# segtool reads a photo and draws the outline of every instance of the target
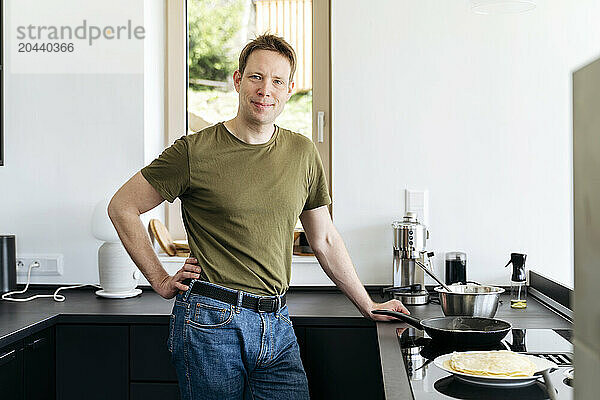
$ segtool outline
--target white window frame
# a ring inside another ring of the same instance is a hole
[[[313,140],[321,156],[333,202],[331,172],[332,161],[331,86],[331,17],[331,0],[312,0],[312,38],[312,52],[313,66],[312,70],[313,94]],[[165,97],[165,136],[166,146],[170,145],[178,138],[187,133],[187,83],[188,79],[187,58],[188,33],[187,24],[187,0],[166,0],[167,18]],[[185,239],[186,235],[181,218],[180,207],[180,201],[176,199],[175,203],[167,203],[165,213],[166,226],[174,239]],[[320,142],[318,135],[318,112],[324,112],[323,138]],[[329,210],[332,214],[332,205]]]

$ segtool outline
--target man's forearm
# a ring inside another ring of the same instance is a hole
[[[110,217],[125,248],[136,265],[146,278],[150,284],[154,287],[156,283],[160,283],[168,274],[162,266],[150,242],[148,235],[145,230],[138,213],[129,211],[118,211],[111,210]]]
[[[334,229],[328,240],[317,249],[315,249],[315,255],[324,271],[329,277],[357,307],[365,316],[369,317],[368,312],[373,307],[373,302],[358,277],[349,255],[341,237],[338,232]]]

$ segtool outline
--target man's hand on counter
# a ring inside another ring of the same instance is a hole
[[[194,258],[187,258],[184,265],[174,276],[166,275],[157,285],[153,285],[153,289],[161,296],[166,299],[170,299],[176,296],[181,291],[186,291],[190,288],[181,282],[189,278],[196,279],[200,277],[201,268],[198,264],[198,261]]]
[[[397,299],[393,299],[383,303],[377,303],[373,302],[371,309],[367,310],[369,318],[376,321],[393,321],[397,322],[399,319],[389,316],[375,314],[372,314],[371,311],[383,309],[396,311],[401,312],[406,314],[410,314],[409,310]]]

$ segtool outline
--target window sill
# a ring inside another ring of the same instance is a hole
[[[317,257],[313,256],[301,256],[293,255],[292,258],[292,265],[297,264],[314,263],[318,263]]]
[[[315,256],[294,256],[292,258],[292,273],[290,286],[317,286],[322,285],[326,286],[333,285],[333,282],[329,279],[320,266],[319,262]],[[160,252],[158,255],[159,259],[168,274],[173,275],[182,267],[186,259],[185,257],[172,257]],[[138,284],[143,285],[149,285],[143,276]]]
[[[171,264],[176,264],[183,263],[186,259],[186,257],[182,257],[170,256],[164,253],[158,253],[158,257],[161,263],[170,265]],[[318,263],[317,257],[313,256],[302,256],[292,255],[292,264]]]

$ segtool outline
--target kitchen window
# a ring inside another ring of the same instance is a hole
[[[170,145],[185,132],[191,133],[218,122],[233,118],[237,111],[237,95],[231,81],[233,72],[237,67],[239,53],[245,44],[256,36],[267,31],[285,38],[296,49],[298,66],[296,72],[294,94],[277,120],[276,124],[303,134],[312,139],[320,153],[331,193],[331,122],[330,0],[178,0],[167,2],[167,62],[166,85],[167,92],[166,117],[166,144]],[[174,239],[186,239],[181,217],[179,200],[166,206],[166,225]]]

